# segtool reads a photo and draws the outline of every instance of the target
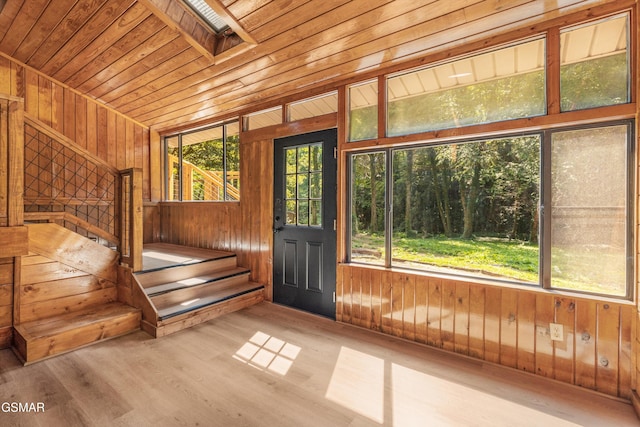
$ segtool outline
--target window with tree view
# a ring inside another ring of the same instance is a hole
[[[186,201],[236,201],[240,199],[239,138],[239,123],[236,121],[196,131],[183,133],[165,138],[167,174],[166,195],[167,200]]]
[[[351,261],[426,270],[439,273],[463,275],[619,296],[627,295],[630,270],[628,263],[631,209],[629,205],[630,175],[631,122],[578,129],[548,131],[529,134],[355,154],[351,156],[352,189],[351,194]],[[384,190],[388,174],[392,183],[391,191]]]

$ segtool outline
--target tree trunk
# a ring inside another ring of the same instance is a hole
[[[474,214],[477,202],[478,192],[479,194],[480,176],[480,164],[476,163],[473,168],[473,175],[468,189],[463,179],[460,180],[460,194],[463,211],[463,219],[464,223],[463,228],[462,239],[471,239],[474,229]]]
[[[413,237],[412,224],[412,205],[411,188],[413,180],[413,154],[414,154],[412,150],[407,150],[407,168],[405,198],[405,231],[407,237]]]
[[[378,220],[377,217],[377,194],[376,179],[377,171],[376,167],[375,154],[369,154],[370,168],[370,179],[371,201],[371,232],[375,232],[378,230],[377,225]]]

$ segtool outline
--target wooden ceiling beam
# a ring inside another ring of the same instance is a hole
[[[204,0],[213,10],[219,16],[227,23],[228,26],[246,42],[252,44],[257,44],[257,42],[248,31],[247,32],[239,22],[219,0]]]
[[[215,60],[214,52],[215,48],[215,34],[206,28],[190,14],[184,13],[180,20],[176,22],[175,18],[168,12],[171,0],[137,0],[141,3],[170,28],[180,33],[187,42],[213,64]],[[183,20],[188,20],[192,28],[197,27],[200,33],[204,32],[207,36],[199,40],[194,37],[195,31],[188,30],[183,24]]]

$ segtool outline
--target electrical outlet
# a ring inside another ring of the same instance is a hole
[[[564,339],[563,329],[563,325],[561,324],[550,323],[550,336],[551,340],[556,341],[563,341]]]

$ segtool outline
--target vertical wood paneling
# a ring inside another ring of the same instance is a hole
[[[518,309],[518,294],[516,290],[510,289],[502,289],[501,308],[500,335],[500,363],[506,366],[513,367],[517,367]]]
[[[429,291],[427,278],[418,275],[415,279],[415,341],[422,343],[427,343],[428,327],[427,321],[428,315],[428,301]]]
[[[561,381],[570,383],[574,383],[574,375],[575,333],[575,300],[568,298],[563,298],[557,297],[555,300],[555,323],[563,325],[563,341],[553,341],[554,349],[554,372],[555,378]]]
[[[595,379],[596,365],[596,335],[597,327],[596,304],[578,304],[576,308],[576,321],[575,332],[576,336],[575,343],[575,370],[576,384],[591,389],[595,389],[596,383]]]
[[[484,358],[485,326],[485,288],[477,285],[471,285],[469,291],[469,354],[470,356],[482,359]]]
[[[415,340],[416,336],[416,291],[415,276],[407,274],[403,279],[403,308],[402,312],[403,322],[403,337],[410,340]]]
[[[467,355],[469,354],[469,319],[470,315],[469,288],[469,284],[460,282],[456,282],[456,293],[455,318],[454,324],[455,338],[455,352]]]
[[[536,299],[534,294],[530,293],[524,293],[520,292],[518,295],[518,316],[517,335],[518,339],[517,358],[517,368],[531,373],[535,373],[535,340],[536,336],[535,329],[535,313]]]
[[[340,296],[338,319],[342,321],[456,352],[606,393],[618,397],[629,398],[634,365],[632,358],[633,316],[637,315],[637,308],[623,303],[606,303],[592,299],[559,296],[539,291],[492,286],[428,277],[423,275],[341,264],[339,268],[338,292]],[[564,335],[562,341],[551,341],[549,333],[549,323],[563,324]],[[372,313],[370,321],[366,318],[368,311]]]
[[[619,352],[618,343],[620,327],[620,311],[619,307],[608,303],[597,303],[597,335],[596,339],[597,343],[596,360],[596,389],[607,394],[617,395],[618,387],[618,380]]]
[[[554,352],[553,345],[550,338],[549,331],[549,324],[554,322],[554,299],[551,295],[543,294],[538,294],[536,297],[536,373],[543,376],[553,378],[553,373],[554,366],[553,362]]]
[[[442,301],[442,281],[438,279],[429,279],[428,286],[429,286],[428,299],[428,308],[427,313],[428,317],[427,324],[427,344],[437,347],[442,347],[442,343],[441,330],[440,326],[442,317],[441,313]]]

